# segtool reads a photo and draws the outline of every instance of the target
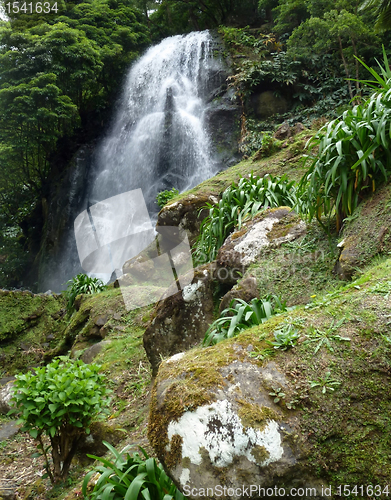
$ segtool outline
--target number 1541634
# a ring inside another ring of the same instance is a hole
[[[22,13],[26,14],[41,13],[48,14],[52,12],[58,13],[57,1],[53,5],[49,2],[29,2],[31,3],[24,2],[20,2],[9,2],[5,4],[7,14],[8,13]]]

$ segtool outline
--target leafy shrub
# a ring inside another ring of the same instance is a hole
[[[21,414],[19,422],[23,423],[22,431],[28,431],[33,438],[38,442],[37,447],[45,459],[45,466],[48,476],[53,483],[66,479],[72,459],[76,451],[78,442],[82,436],[89,433],[89,427],[91,423],[99,414],[104,415],[110,402],[107,396],[110,391],[105,388],[104,383],[105,376],[98,373],[100,367],[95,364],[85,364],[79,360],[71,360],[66,357],[60,357],[44,367],[35,369],[35,374],[30,372],[16,376],[14,400],[16,404],[16,408],[13,412],[20,410]],[[48,456],[50,448],[53,464],[53,469],[51,469]],[[43,440],[45,433],[51,444],[46,446]]]
[[[197,265],[214,260],[218,251],[231,231],[237,226],[240,228],[243,220],[247,217],[253,217],[261,211],[271,207],[286,206],[293,206],[297,204],[296,189],[293,181],[289,181],[286,175],[279,177],[268,175],[261,178],[251,174],[249,178],[241,178],[238,184],[234,183],[224,191],[221,199],[217,205],[207,204],[205,208],[209,208],[209,215],[203,221],[200,228],[200,234],[195,245],[194,258]]]
[[[315,155],[307,155],[306,159],[312,162],[300,182],[300,191],[309,199],[309,219],[316,217],[322,226],[326,228],[321,219],[323,214],[329,218],[336,212],[338,232],[344,219],[352,214],[361,200],[368,194],[375,191],[377,185],[383,181],[387,181],[391,168],[391,73],[385,56],[386,69],[382,73],[386,80],[378,75],[374,69],[370,70],[376,81],[369,82],[381,84],[382,88],[375,92],[362,104],[358,104],[343,113],[341,117],[331,121],[322,128],[315,137],[309,141],[309,151],[317,151]]]
[[[100,292],[106,289],[106,285],[104,285],[103,281],[98,278],[92,278],[85,274],[80,273],[75,277],[67,282],[68,287],[65,293],[67,300],[67,310],[69,314],[73,311],[75,298],[80,294],[91,294]]]
[[[91,455],[89,457],[98,460],[103,464],[96,467],[86,475],[83,482],[82,491],[84,498],[91,500],[99,500],[103,499],[118,500],[169,500],[173,499],[178,500],[184,500],[185,498],[165,473],[161,465],[157,464],[154,458],[149,457],[143,448],[139,447],[143,455],[143,458],[137,453],[129,454],[128,451],[132,446],[128,446],[119,452],[108,443],[103,441],[105,445],[111,452],[115,458],[114,462],[109,460]],[[90,480],[97,472],[101,474],[95,485],[91,493],[88,493],[88,484]]]
[[[172,190],[166,190],[159,192],[157,196],[156,197],[156,201],[159,207],[162,208],[173,198],[180,193],[179,192],[176,188],[174,188],[170,189]]]
[[[207,346],[216,344],[224,339],[231,338],[239,334],[243,330],[262,323],[268,320],[271,316],[287,310],[286,306],[286,302],[282,302],[280,298],[274,295],[261,299],[254,298],[248,303],[241,299],[235,299],[231,302],[230,307],[223,310],[219,318],[213,322],[205,334],[203,345]]]

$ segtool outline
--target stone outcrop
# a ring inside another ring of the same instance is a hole
[[[293,240],[305,234],[306,226],[304,222],[288,207],[281,207],[276,209],[270,209],[263,213],[258,215],[250,221],[243,223],[241,229],[237,230],[230,235],[219,250],[217,254],[215,276],[222,283],[234,284],[244,273],[249,266],[257,261],[265,248],[277,248],[283,243]]]
[[[391,215],[389,205],[389,201],[391,194],[391,186],[388,184],[377,191],[367,200],[363,202],[356,210],[354,216],[350,222],[347,222],[342,232],[342,240],[340,244],[341,253],[334,269],[339,278],[345,280],[350,279],[356,271],[364,266],[377,254],[386,254],[391,251]]]
[[[235,285],[235,286],[222,297],[219,308],[220,313],[225,309],[230,306],[232,300],[236,299],[240,299],[249,302],[254,298],[259,298],[259,291],[257,283],[257,279],[253,276],[248,276]]]
[[[145,331],[143,340],[145,349],[152,368],[153,373],[155,376],[162,358],[171,356],[188,349],[200,342],[213,319],[213,283],[212,279],[213,265],[209,264],[194,269],[194,277],[189,285],[185,286],[182,290],[162,300],[156,305],[151,317],[151,321]]]
[[[208,215],[209,210],[204,208],[206,203],[215,204],[219,201],[215,196],[203,194],[193,195],[195,194],[190,194],[176,202],[170,203],[161,210],[158,216],[157,226],[177,226],[186,231],[188,235],[190,245],[193,245],[199,234],[200,227],[202,220]]]
[[[13,404],[11,400],[14,394],[13,388],[14,386],[14,381],[10,381],[5,384],[6,385],[0,386],[0,414],[6,414],[13,408]]]

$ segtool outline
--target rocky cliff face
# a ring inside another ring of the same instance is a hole
[[[74,221],[77,215],[87,207],[83,206],[83,201],[85,197],[95,144],[91,143],[80,148],[74,156],[65,171],[52,184],[44,215],[45,220],[40,249],[34,264],[38,269],[38,289],[43,291],[50,290],[60,291],[66,288],[65,282],[72,277],[82,271],[77,255],[75,239],[68,237],[73,230]]]

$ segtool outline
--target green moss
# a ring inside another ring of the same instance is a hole
[[[274,420],[278,421],[282,418],[279,417],[275,411],[268,407],[250,403],[244,400],[237,400],[240,406],[238,412],[238,416],[240,417],[243,427],[247,428],[248,427],[259,429],[261,431],[266,427],[269,420]]]
[[[22,332],[33,329],[37,326],[42,328],[47,327],[62,316],[61,311],[65,305],[64,299],[58,295],[51,296],[43,295],[34,295],[29,292],[10,292],[0,291],[0,342],[13,338]]]
[[[182,459],[182,450],[183,440],[182,436],[177,434],[172,436],[170,443],[170,452],[166,453],[165,460],[166,466],[171,469],[175,467]]]
[[[260,295],[275,294],[288,302],[288,306],[310,302],[312,296],[321,294],[328,290],[341,286],[341,282],[333,273],[336,257],[336,241],[332,241],[331,247],[323,231],[314,223],[308,227],[306,235],[291,242],[284,243],[278,248],[265,248],[256,263],[250,266],[243,277],[243,280],[250,276],[256,277]],[[283,236],[290,228],[289,218],[284,221],[288,224],[275,224],[270,234],[271,238]]]
[[[231,234],[231,240],[234,240],[239,238],[244,235],[247,231],[247,228],[244,228]]]
[[[251,453],[256,460],[258,464],[262,464],[263,463],[269,458],[270,454],[266,449],[264,446],[256,445],[251,449]]]
[[[300,217],[295,214],[290,214],[285,217],[279,220],[279,222],[274,224],[271,230],[267,233],[267,237],[269,241],[273,241],[278,238],[286,236],[293,227],[297,225],[300,221]]]
[[[50,296],[46,295],[34,295],[29,292],[8,292],[0,291],[0,337],[2,360],[0,373],[11,375],[28,368],[42,361],[44,354],[57,344],[62,338],[63,332],[66,326],[65,309],[65,299],[59,295]]]

